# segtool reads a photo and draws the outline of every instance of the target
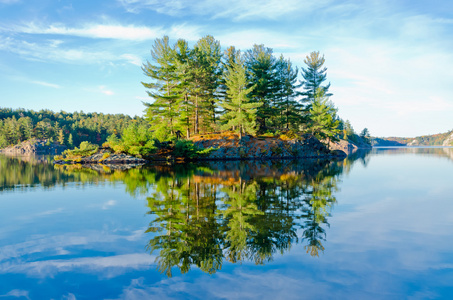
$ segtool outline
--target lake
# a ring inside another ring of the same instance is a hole
[[[164,165],[117,171],[103,166],[96,170],[71,166],[53,166],[47,158],[10,158],[0,155],[0,299],[409,299],[453,299],[453,148],[433,148],[377,148],[367,152],[358,152],[341,161],[286,161],[213,162],[172,166]]]

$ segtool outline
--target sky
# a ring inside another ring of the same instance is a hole
[[[453,130],[453,0],[238,0],[229,1],[207,0],[113,0],[107,1],[85,0],[0,0],[0,107],[73,112],[77,111],[115,113],[143,116],[144,102],[152,102],[141,82],[150,82],[141,69],[142,64],[151,59],[150,51],[155,39],[168,35],[173,42],[182,37],[192,45],[203,36],[212,35],[219,41],[223,49],[232,46],[245,51],[255,44],[262,44],[273,49],[275,55],[289,58],[299,69],[305,67],[304,59],[311,51],[318,51],[324,55],[332,101],[338,109],[341,118],[350,121],[357,133],[366,127],[373,136],[386,137],[390,136],[411,137]]]

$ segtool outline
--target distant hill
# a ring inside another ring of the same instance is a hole
[[[440,146],[444,145],[445,146],[450,146],[443,143],[445,142],[449,144],[452,139],[453,134],[453,130],[448,132],[431,135],[419,136],[414,138],[396,137],[373,137],[372,142],[373,146]]]

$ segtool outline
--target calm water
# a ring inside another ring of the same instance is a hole
[[[153,167],[121,171],[55,167],[45,161],[0,157],[0,299],[302,299],[453,299],[453,148],[379,148],[367,153],[359,153],[341,162],[310,161],[300,162],[283,161],[242,163],[236,162]]]

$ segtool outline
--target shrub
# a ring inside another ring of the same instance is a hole
[[[120,140],[114,133],[107,138],[106,142],[101,145],[104,147],[108,147],[113,149],[116,145],[120,144]]]
[[[105,152],[100,160],[101,161],[102,161],[108,158],[109,156],[110,158],[110,153],[107,152],[106,154]]]
[[[280,134],[280,139],[285,140],[293,140],[297,138],[298,138],[297,132],[296,134],[294,131],[290,130],[285,133],[281,135]]]
[[[208,155],[213,151],[217,150],[216,149],[211,147],[209,148],[204,149],[196,147],[196,145],[192,142],[194,141],[180,139],[182,140],[180,140],[176,141],[173,152],[174,157],[182,157],[192,159]]]
[[[85,141],[80,144],[79,148],[76,147],[72,150],[65,150],[62,154],[62,155],[67,157],[68,158],[72,158],[85,156],[89,156],[95,154],[98,150],[99,147],[96,145],[86,141]]]

